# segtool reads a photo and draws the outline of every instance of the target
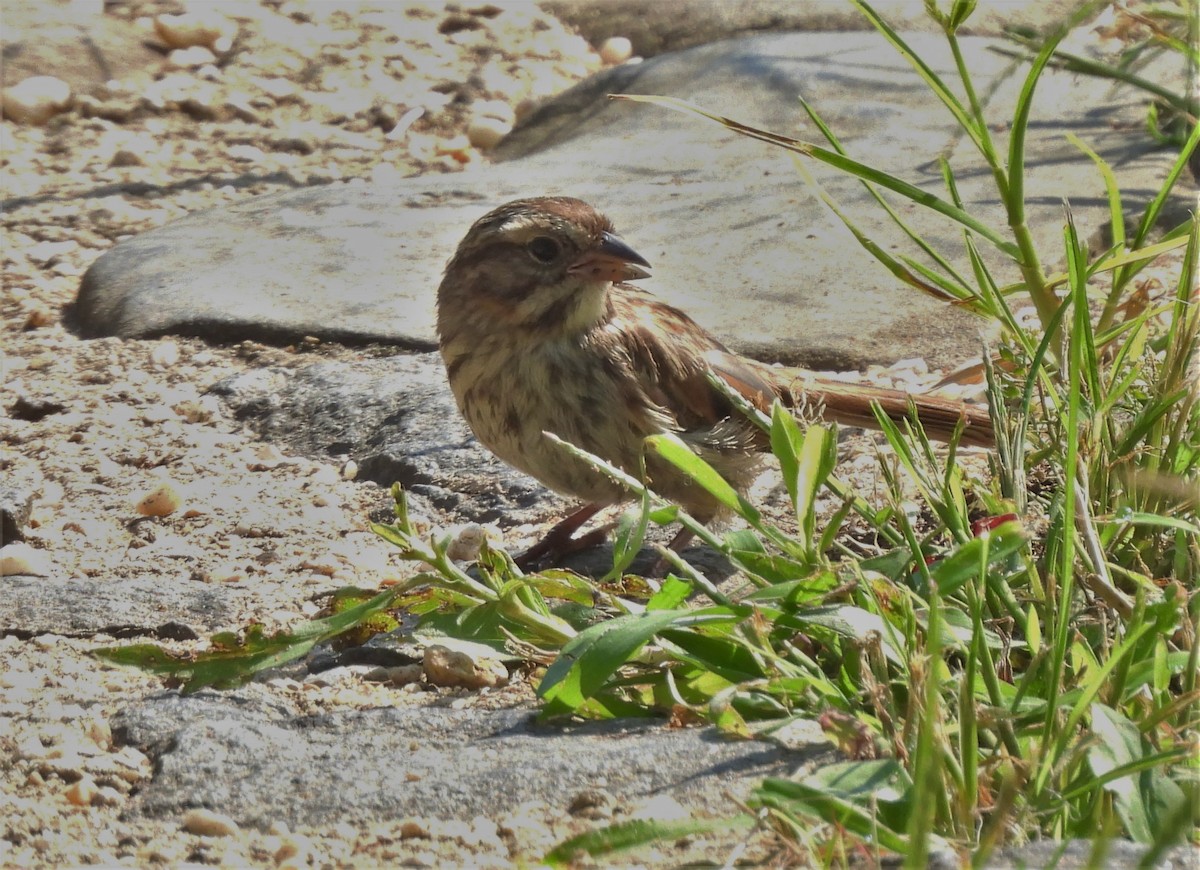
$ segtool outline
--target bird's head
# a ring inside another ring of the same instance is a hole
[[[462,312],[463,306],[474,306],[494,323],[525,327],[543,332],[569,332],[590,326],[603,316],[611,284],[648,277],[647,262],[616,234],[610,221],[586,202],[566,197],[546,197],[513,201],[486,214],[472,226],[448,264],[438,292],[439,330],[451,305]]]

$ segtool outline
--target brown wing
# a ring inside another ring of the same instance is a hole
[[[768,409],[777,392],[772,382],[745,360],[732,352],[683,312],[630,285],[620,284],[612,292],[613,317],[609,324],[620,332],[632,363],[650,399],[673,414],[685,433],[724,429],[726,423],[739,417],[728,399],[709,382],[707,374],[712,372],[761,410]],[[751,427],[746,424],[737,427],[741,450],[746,448],[745,437]],[[757,447],[766,447],[760,441],[756,434],[751,437]]]
[[[870,404],[877,401],[892,420],[907,420],[909,399],[915,403],[921,424],[932,438],[946,441],[962,421],[962,445],[992,446],[995,438],[987,409],[933,395],[913,395],[897,390],[824,379],[800,369],[772,366],[737,355],[679,310],[658,300],[644,290],[622,283],[612,292],[613,318],[649,398],[672,413],[684,431],[714,431],[714,440],[730,434],[723,422],[740,419],[728,399],[710,384],[705,373],[713,372],[763,412],[777,396],[790,408],[804,408],[843,425],[879,429]],[[732,435],[743,445],[766,450],[767,441],[756,428],[744,422]]]

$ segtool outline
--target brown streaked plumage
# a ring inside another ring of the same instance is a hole
[[[546,430],[637,475],[647,435],[676,432],[738,489],[748,485],[766,440],[705,377],[713,372],[764,411],[773,400],[819,410],[824,418],[848,425],[878,428],[870,406],[874,400],[894,419],[906,418],[910,396],[899,391],[823,380],[796,368],[775,367],[738,356],[681,311],[628,282],[648,276],[646,261],[617,236],[609,220],[583,201],[562,196],[513,201],[487,214],[473,225],[448,264],[438,292],[437,329],[449,381],[461,412],[480,441],[502,460],[534,477],[553,490],[582,499],[588,506],[556,528],[555,548],[600,507],[624,500],[628,494],[612,481],[570,457],[542,435]],[[962,420],[964,444],[991,445],[994,438],[987,410],[935,396],[911,396],[929,436],[945,441]],[[716,501],[669,466],[648,455],[647,472],[653,488],[704,522],[718,514]]]

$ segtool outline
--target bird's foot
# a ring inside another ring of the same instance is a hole
[[[614,524],[608,523],[577,537],[574,536],[576,531],[602,509],[602,505],[588,504],[566,517],[549,530],[543,538],[515,559],[516,564],[524,570],[533,569],[544,564],[557,562],[566,556],[589,549],[603,542]]]

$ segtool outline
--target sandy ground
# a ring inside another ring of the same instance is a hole
[[[84,25],[102,15],[162,49],[158,60],[124,79],[75,96],[75,106],[42,126],[0,122],[4,190],[0,478],[37,496],[26,534],[28,567],[50,578],[195,580],[245,589],[246,608],[226,629],[259,618],[276,625],[316,612],[315,596],[348,584],[373,587],[404,570],[367,528],[368,515],[388,502],[380,488],[347,480],[342,467],[284,455],[243,432],[204,391],[222,377],[260,364],[303,365],[337,347],[209,346],[195,340],[78,340],[59,324],[86,268],[115,242],[195,211],[298,186],[355,178],[377,181],[416,173],[451,172],[486,159],[467,136],[484,145],[534,101],[559,92],[603,65],[590,45],[529,3],[509,4],[243,2],[220,4],[209,55],[170,53],[186,26],[164,16],[183,11],[175,2],[75,4],[69,15]],[[140,673],[103,666],[86,653],[116,638],[54,634],[0,637],[0,865],[248,863],[276,866],[369,865],[402,859],[428,866],[459,863],[504,866],[516,856],[535,857],[554,842],[587,827],[550,808],[514,808],[513,818],[456,824],[417,819],[304,831],[205,831],[206,820],[127,821],[120,818],[132,791],[151,774],[148,760],[134,749],[114,749],[108,719],[118,708],[161,687]],[[300,712],[407,703],[515,704],[532,697],[525,684],[483,695],[413,685],[403,689],[355,679],[333,684],[282,679],[254,687]],[[165,484],[177,494],[178,507],[167,517],[142,517],[136,505]],[[2,13],[9,23],[24,12],[12,3]]]
[[[87,267],[115,242],[191,212],[293,187],[356,178],[374,182],[416,173],[453,172],[487,158],[471,141],[484,146],[538,99],[557,93],[604,65],[595,49],[530,4],[243,2],[222,4],[203,54],[170,52],[185,27],[163,16],[183,8],[167,1],[75,5],[74,21],[102,15],[163,48],[157,60],[139,72],[76,98],[74,107],[41,126],[1,122],[4,288],[1,300],[0,481],[37,494],[26,536],[28,567],[49,578],[150,578],[161,585],[184,580],[237,586],[247,605],[227,629],[254,618],[275,626],[316,612],[318,595],[349,584],[372,588],[404,571],[367,528],[368,515],[388,502],[380,488],[349,480],[341,466],[286,455],[243,432],[206,389],[229,374],[264,365],[306,365],[316,356],[352,353],[333,346],[213,346],[187,339],[81,341],[59,323]],[[103,666],[86,653],[115,637],[25,633],[0,638],[0,866],[219,863],[300,867],[395,862],[497,866],[534,858],[556,841],[591,826],[557,807],[512,808],[502,817],[462,825],[417,819],[292,831],[280,821],[268,832],[235,830],[219,819],[122,820],[131,793],[151,774],[149,761],[135,750],[114,748],[108,719],[118,708],[161,687],[140,673]],[[413,685],[401,689],[360,680],[302,682],[283,678],[250,687],[303,712],[394,704],[518,704],[532,698],[525,683],[482,695]],[[729,857],[697,840],[666,854],[643,856],[652,864]],[[167,517],[144,517],[137,504],[166,485],[178,504]],[[13,3],[3,13],[10,22],[23,8]]]

